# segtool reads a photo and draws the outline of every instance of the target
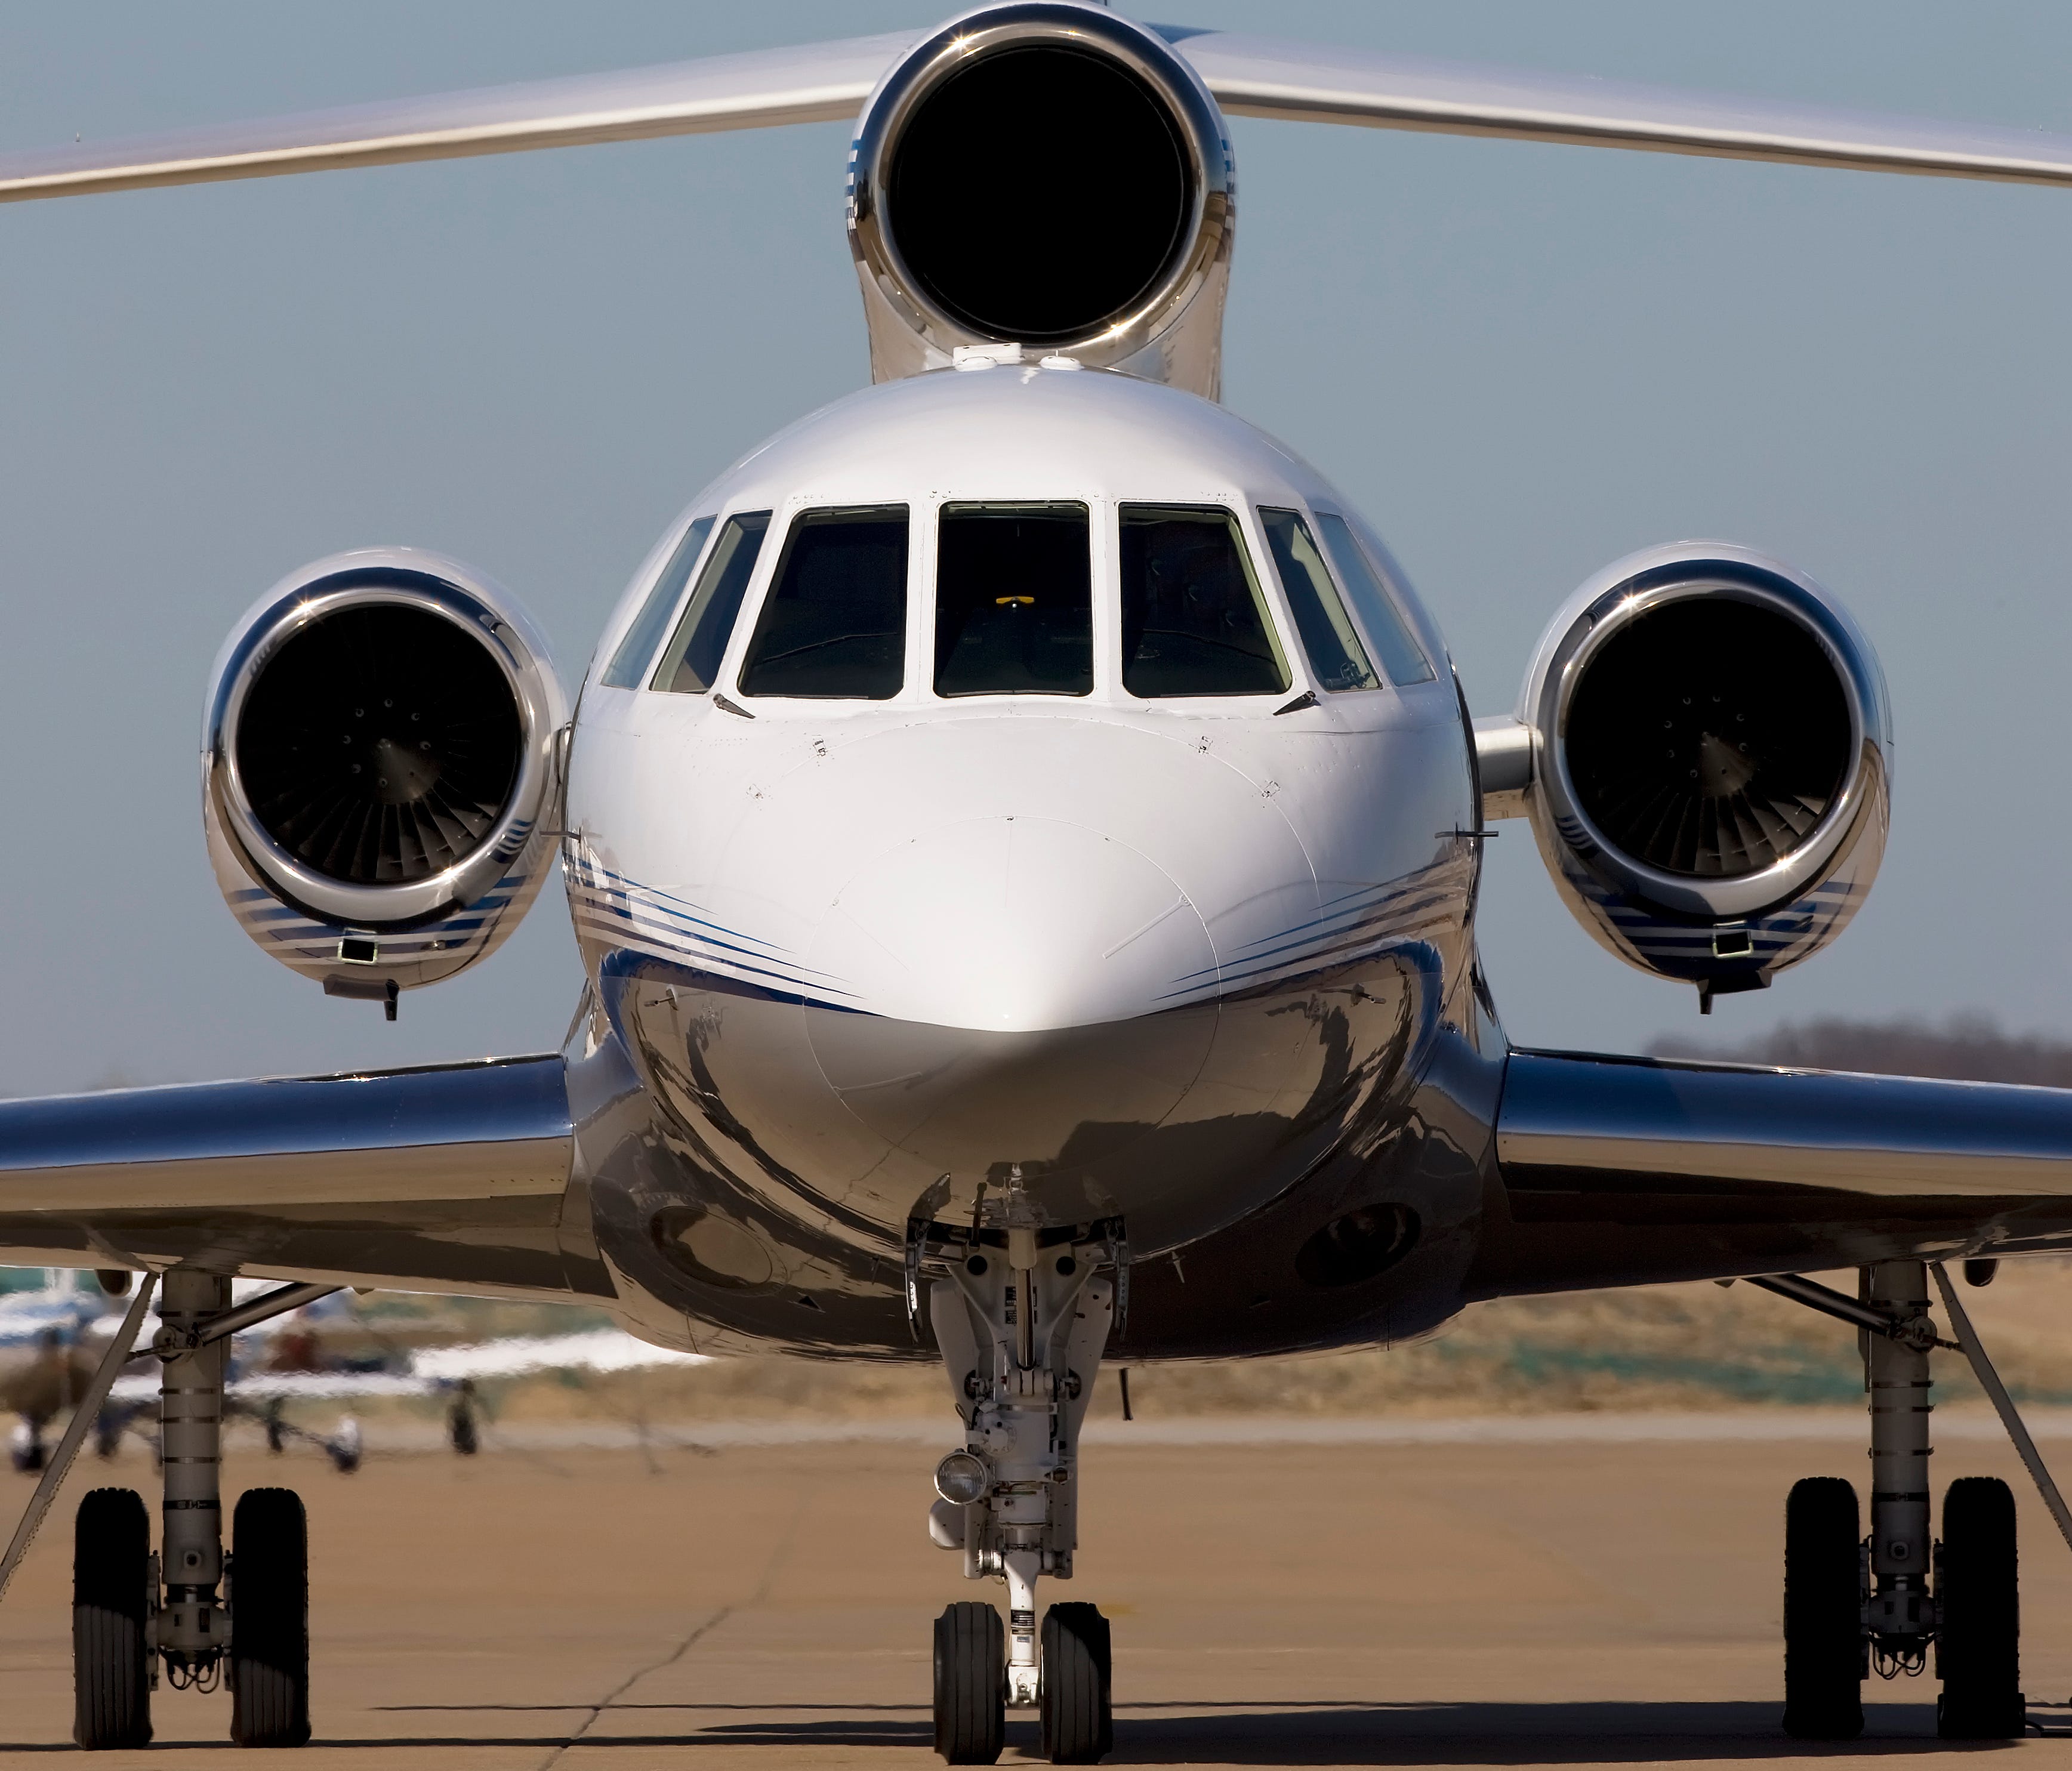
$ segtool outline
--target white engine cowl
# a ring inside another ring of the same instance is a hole
[[[1234,227],[1235,174],[1223,116],[1197,73],[1157,33],[1085,0],[1012,0],[964,14],[929,35],[890,69],[863,109],[850,158],[849,232],[863,294],[875,380],[949,367],[959,351],[1062,356],[1088,368],[1115,368],[1214,398],[1219,395],[1221,327]]]
[[[1712,995],[1766,987],[1774,974],[1819,951],[1840,932],[1869,890],[1887,836],[1892,753],[1889,699],[1874,652],[1840,604],[1804,575],[1752,551],[1717,543],[1684,543],[1642,550],[1597,573],[1568,599],[1544,634],[1527,672],[1515,720],[1478,722],[1486,814],[1530,816],[1539,849],[1567,904],[1602,945],[1643,971],[1696,984],[1705,1008]]]
[[[220,653],[206,705],[203,751],[204,822],[211,858],[227,902],[255,943],[331,994],[387,1001],[392,1017],[397,992],[447,978],[500,945],[536,898],[554,857],[566,700],[541,637],[506,591],[459,563],[413,549],[378,549],[335,555],[289,575],[248,611]]]

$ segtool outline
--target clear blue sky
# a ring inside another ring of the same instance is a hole
[[[509,584],[545,624],[573,681],[630,570],[697,486],[765,434],[865,378],[864,333],[840,224],[845,128],[830,125],[0,208],[0,733],[10,861],[0,879],[0,1093],[399,1062],[553,1045],[579,981],[558,894],[479,972],[408,998],[393,1028],[371,1005],[330,1001],[251,947],[218,902],[199,838],[195,733],[209,660],[238,612],[286,569],[343,546],[405,541],[457,553]],[[1734,538],[1790,557],[1844,598],[1880,647],[1897,707],[1899,758],[1893,844],[1871,902],[1838,946],[1760,996],[1724,1001],[1707,1030],[1738,1038],[1780,1018],[1986,1009],[2011,1025],[2072,1033],[2072,964],[2061,906],[2072,847],[2058,780],[2072,613],[2066,592],[2072,193],[1237,121],[1242,207],[1227,355],[1229,403],[1318,463],[1388,534],[1446,630],[1477,713],[1507,711],[1532,642],[1558,601],[1593,569],[1643,543],[1695,534]],[[932,23],[925,3],[545,5],[520,1],[14,5],[0,12],[0,146],[20,146]],[[2072,8],[2053,4],[1488,0],[1200,0],[1170,16],[1331,41],[2072,131]],[[1507,1027],[1521,1042],[1627,1050],[1697,1025],[1692,992],[1646,979],[1603,955],[1560,909],[1522,825],[1494,844],[1484,941]]]

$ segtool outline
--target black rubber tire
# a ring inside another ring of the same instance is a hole
[[[1803,1740],[1852,1740],[1862,1733],[1863,1646],[1860,1514],[1856,1490],[1846,1479],[1829,1477],[1802,1479],[1790,1490],[1786,1520],[1784,1617],[1786,1701],[1782,1725],[1788,1736]]]
[[[1005,1711],[1005,1633],[998,1612],[989,1603],[967,1600],[948,1605],[934,1625],[934,1711],[935,1751],[948,1764],[992,1765],[1004,1750]]]
[[[146,1643],[150,1543],[150,1519],[143,1498],[133,1490],[109,1488],[92,1490],[84,1498],[76,1515],[73,1585],[74,1740],[80,1748],[92,1750],[141,1748],[151,1740],[149,1653]]]
[[[241,1747],[293,1747],[310,1740],[307,1528],[304,1508],[297,1494],[286,1489],[254,1489],[239,1497],[233,1518],[230,1592],[232,1645],[232,1740]]]
[[[1041,1631],[1042,1669],[1039,1705],[1042,1754],[1054,1765],[1096,1764],[1113,1748],[1110,1625],[1094,1605],[1081,1601],[1054,1604],[1046,1613]]]
[[[1938,1732],[1945,1740],[1984,1740],[2020,1738],[2025,1731],[2025,1706],[2020,1679],[2016,1519],[2013,1496],[2007,1483],[1995,1477],[1965,1477],[1952,1482],[1945,1496],[1938,1586],[1937,1670],[1944,1687],[1938,1707]]]

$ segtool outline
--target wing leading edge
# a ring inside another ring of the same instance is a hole
[[[1502,1196],[1493,1208],[1471,1288],[1483,1295],[1856,1266],[1875,1261],[2072,1247],[2072,1090],[1519,1050],[1508,1061],[1496,1136]]]
[[[1530,70],[1505,69],[1240,34],[1160,26],[1227,111],[1239,115],[1938,176],[2053,184],[2072,183],[2072,138],[2033,131],[1700,93]],[[849,121],[913,35],[899,33],[726,55],[619,72],[483,88],[191,129],[134,140],[0,154],[0,202],[808,122]]]
[[[565,1247],[562,1208],[571,1176],[573,1138],[563,1060],[551,1055],[383,1072],[211,1083],[0,1103],[0,1264],[82,1267],[160,1267],[183,1259],[244,1275],[562,1297],[598,1291],[602,1276],[582,1231]]]

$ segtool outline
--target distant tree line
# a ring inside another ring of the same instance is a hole
[[[1725,1046],[1671,1036],[1658,1040],[1651,1048],[1651,1055],[1709,1059],[1788,1066],[2072,1087],[2072,1043],[2039,1035],[2005,1033],[1990,1016],[1959,1013],[1936,1024],[1914,1017],[1870,1022],[1828,1017],[1782,1025],[1741,1044]]]

